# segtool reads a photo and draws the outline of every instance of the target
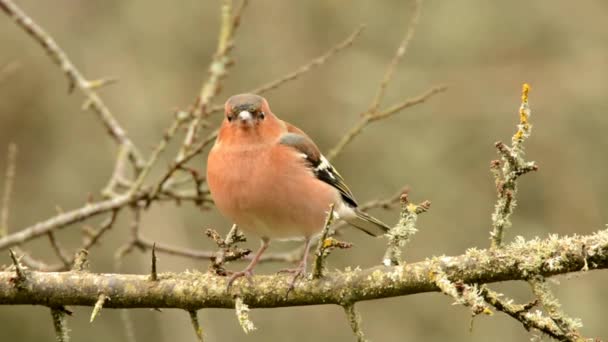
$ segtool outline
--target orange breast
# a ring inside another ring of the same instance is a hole
[[[271,238],[309,237],[319,232],[322,228],[330,203],[337,203],[340,195],[334,188],[323,182],[316,179],[305,164],[305,160],[294,149],[281,145],[258,144],[232,147],[213,148],[208,157],[207,179],[211,193],[217,207],[223,215],[245,230],[260,236]]]

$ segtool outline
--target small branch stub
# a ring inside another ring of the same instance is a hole
[[[188,312],[190,317],[191,323],[193,327],[198,342],[203,342],[203,330],[199,322],[196,310],[189,310]]]
[[[15,269],[16,276],[13,281],[17,288],[21,287],[27,279],[27,276],[26,271],[21,264],[19,260],[16,256],[12,249],[9,249],[9,253],[13,263],[13,265]]]
[[[343,306],[346,315],[352,330],[356,337],[358,342],[367,342],[368,340],[366,339],[362,329],[361,328],[361,321],[362,319],[359,313],[356,309],[354,303],[348,304]]]
[[[72,268],[72,271],[81,272],[88,272],[89,267],[88,256],[88,251],[84,249],[81,249],[76,253],[74,261]]]
[[[109,300],[109,297],[108,297],[103,293],[99,295],[98,299],[95,304],[90,318],[90,322],[91,324],[94,320],[100,313],[106,300]]]
[[[236,297],[235,304],[235,308],[236,314],[238,321],[242,328],[245,333],[247,334],[257,329],[251,320],[250,321],[249,314],[250,310],[247,304],[244,303],[242,297]]]
[[[334,211],[334,203],[330,204],[328,213],[325,220],[324,227],[321,233],[315,253],[315,260],[313,265],[312,278],[315,279],[322,277],[324,268],[324,260],[328,253],[328,248],[331,244],[331,242],[328,238],[330,233],[330,227],[333,221]]]
[[[402,194],[400,199],[402,206],[400,221],[386,234],[388,238],[387,248],[383,260],[383,265],[390,266],[399,265],[401,262],[401,257],[402,249],[411,239],[418,230],[416,226],[418,215],[427,211],[430,209],[431,201],[425,201],[417,205],[409,202],[408,194],[407,191]]]
[[[158,280],[157,271],[157,266],[156,247],[156,243],[153,243],[151,254],[151,259],[152,257],[151,264],[151,271],[149,279],[152,281],[156,281]]]
[[[67,323],[67,317],[66,317],[69,312],[63,307],[51,307],[51,314],[56,335],[57,342],[69,342],[70,338],[69,337],[69,331]]]

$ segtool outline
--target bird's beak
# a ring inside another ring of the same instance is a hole
[[[253,118],[252,114],[248,111],[241,111],[238,115],[238,117],[239,121],[243,124],[250,125],[253,123]]]

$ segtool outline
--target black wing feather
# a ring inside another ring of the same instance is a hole
[[[338,190],[344,201],[353,207],[357,207],[358,205],[351,191],[346,184],[343,178],[338,172],[320,152],[314,143],[306,136],[295,133],[286,133],[281,138],[279,143],[285,145],[295,148],[299,152],[306,156],[306,161],[309,163],[311,170],[318,179],[332,186]]]

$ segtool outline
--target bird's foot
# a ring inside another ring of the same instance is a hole
[[[226,287],[227,292],[230,292],[231,287],[235,280],[239,278],[245,277],[248,281],[250,285],[253,285],[253,281],[252,279],[253,273],[251,269],[247,268],[242,271],[236,272],[228,272],[232,274],[231,275],[227,283],[227,289]]]
[[[298,267],[279,270],[278,273],[290,273],[292,274],[292,278],[289,284],[287,295],[295,288],[295,285],[298,279],[303,277],[306,276],[306,263],[300,263]]]

